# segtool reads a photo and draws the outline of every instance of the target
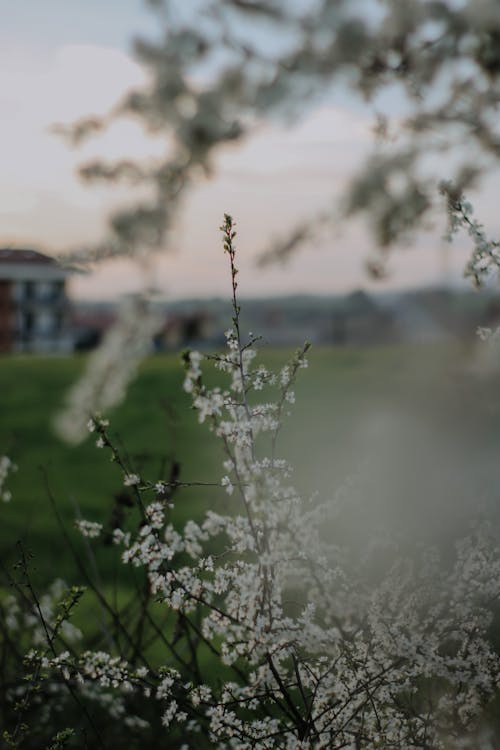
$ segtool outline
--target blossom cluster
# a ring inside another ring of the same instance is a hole
[[[101,523],[82,519],[75,520],[75,525],[82,535],[89,538],[97,538],[100,534],[102,530],[103,526]]]
[[[465,275],[472,278],[476,286],[480,286],[482,282],[498,272],[500,265],[500,242],[492,239],[487,236],[484,226],[474,218],[473,208],[471,203],[465,199],[460,189],[448,182],[442,182],[440,186],[441,193],[445,196],[446,200],[448,217],[448,230],[446,238],[449,242],[460,230],[464,230],[472,241],[472,251],[465,269]]]
[[[20,602],[18,598],[13,594],[8,595],[2,602],[3,620],[10,636],[15,638],[29,634],[29,641],[35,648],[46,644],[47,630],[53,632],[56,628],[60,629],[65,641],[69,644],[76,644],[82,637],[82,632],[66,619],[59,621],[59,612],[61,604],[68,589],[67,585],[62,579],[56,578],[46,592],[41,596],[37,607],[33,604],[26,606],[26,602]]]
[[[5,485],[9,474],[17,470],[17,467],[8,456],[2,455],[0,458],[0,500],[6,503],[12,499],[12,495],[10,490]]]

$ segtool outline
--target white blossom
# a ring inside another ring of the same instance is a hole
[[[11,501],[12,495],[11,491],[4,486],[10,473],[17,471],[17,467],[8,456],[2,455],[4,456],[0,456],[0,500],[6,503]]]
[[[234,487],[231,481],[227,475],[222,478],[221,482],[221,486],[225,488],[226,492],[230,495],[234,492]]]
[[[89,538],[97,538],[100,534],[104,525],[100,523],[82,519],[75,520],[75,525],[82,535]]]
[[[124,479],[123,482],[124,486],[130,487],[139,485],[141,480],[139,475],[132,473],[124,475]]]

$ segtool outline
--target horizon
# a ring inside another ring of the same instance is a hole
[[[316,300],[320,302],[326,302],[347,298],[360,292],[374,298],[392,298],[437,292],[448,293],[462,296],[467,295],[488,297],[498,295],[490,285],[486,285],[479,288],[474,287],[465,280],[463,284],[443,283],[439,282],[405,287],[394,287],[383,289],[356,287],[340,292],[278,292],[273,295],[243,295],[239,297],[242,307],[247,303],[271,303],[283,301],[302,300]],[[162,297],[158,295],[152,297],[152,303],[160,305],[191,305],[207,303],[231,304],[230,295],[217,294],[209,296]],[[70,301],[76,305],[103,306],[115,307],[119,305],[129,294],[119,298],[100,298],[70,297]]]

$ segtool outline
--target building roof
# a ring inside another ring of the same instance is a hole
[[[0,247],[0,281],[52,281],[63,280],[74,270],[67,267],[63,267],[56,259],[32,249]]]
[[[0,264],[13,263],[17,264],[21,263],[36,264],[58,265],[55,259],[32,249],[8,248],[0,248]]]

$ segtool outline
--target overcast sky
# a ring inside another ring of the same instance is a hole
[[[101,138],[75,153],[47,130],[52,122],[70,122],[84,115],[104,112],[131,86],[142,83],[144,75],[130,53],[132,37],[139,32],[154,33],[154,16],[137,0],[0,0],[0,245],[33,246],[55,252],[97,239],[102,233],[108,211],[125,197],[126,193],[81,185],[75,174],[76,166],[94,155],[129,156],[160,153],[163,144],[148,142],[133,123],[121,123]],[[282,294],[292,292],[338,292],[369,285],[363,263],[373,246],[362,224],[341,225],[313,248],[305,248],[287,266],[257,270],[254,255],[295,221],[323,207],[340,195],[349,177],[372,147],[373,112],[352,106],[345,96],[321,106],[293,128],[266,127],[243,145],[228,148],[220,154],[215,178],[198,186],[187,201],[170,251],[154,268],[154,282],[172,298],[227,294],[227,274],[218,231],[224,211],[232,214],[239,223],[241,286],[243,295]],[[459,279],[464,257],[464,249],[444,250],[439,229],[420,239],[413,250],[395,255],[391,275],[383,288],[438,283],[446,278]],[[95,298],[112,297],[138,289],[151,280],[127,262],[115,261],[88,275],[71,281],[74,296]]]

